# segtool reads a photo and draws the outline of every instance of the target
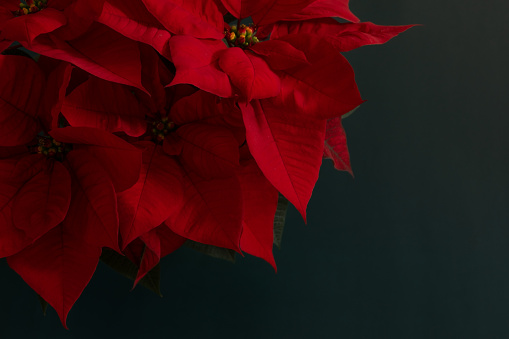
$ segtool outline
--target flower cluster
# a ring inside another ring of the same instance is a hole
[[[286,197],[304,217],[323,158],[333,159],[336,169],[351,171],[341,117],[362,104],[353,71],[342,53],[366,45],[384,43],[411,26],[380,26],[368,22],[362,23],[348,10],[348,0],[188,0],[5,0],[0,2],[0,197],[0,256],[45,300],[57,311],[65,327],[67,314],[91,278],[105,248],[129,259],[137,268],[136,283],[159,263],[160,259],[190,241],[258,256],[276,267],[272,253],[274,217],[280,195]]]

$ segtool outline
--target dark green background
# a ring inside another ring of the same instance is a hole
[[[366,47],[347,54],[355,70],[363,98],[368,100],[355,114],[345,120],[355,179],[344,173],[334,171],[330,162],[325,162],[309,206],[309,223],[305,226],[294,208],[290,208],[281,251],[274,250],[279,270],[276,275],[267,263],[251,257],[242,258],[233,264],[206,257],[185,248],[163,260],[163,299],[139,287],[130,293],[130,282],[101,265],[90,284],[69,314],[70,332],[62,329],[55,312],[50,309],[45,319],[41,314],[36,295],[1,261],[0,338],[380,338],[509,338],[509,184],[509,152],[508,19],[509,5],[506,1],[440,0],[351,0],[351,9],[363,20],[385,25],[423,23],[383,46]]]

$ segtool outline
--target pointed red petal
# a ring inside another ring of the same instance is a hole
[[[272,71],[264,60],[258,56],[250,52],[245,52],[240,48],[236,47],[225,50],[221,55],[219,59],[219,65],[224,72],[230,77],[232,84],[238,88],[242,99],[248,102],[252,99],[262,99],[276,96],[280,91],[280,78]]]
[[[217,60],[219,56],[218,52],[227,49],[226,45],[220,40],[199,40],[189,36],[175,36],[170,39],[170,45],[173,62],[176,68],[176,73],[175,77],[170,85],[181,84],[191,84],[203,90],[217,95],[221,97],[229,97],[233,94],[231,85],[228,76],[220,70],[217,64]]]
[[[260,0],[256,1],[248,0],[221,0],[226,9],[233,15],[238,18],[246,18],[251,16],[255,24],[260,26],[272,23],[284,19],[294,13],[296,13],[303,9],[315,0]]]
[[[251,104],[246,106],[241,104],[246,130],[247,143],[251,153],[267,179],[295,206],[306,220],[306,207],[319,174],[320,167],[322,160],[325,125],[325,121],[312,119],[284,112],[280,109],[270,105],[267,100],[261,101],[254,100]]]
[[[62,12],[52,8],[47,8],[43,11],[42,11],[28,15],[22,15],[7,21],[3,24],[1,33],[3,38],[22,43],[26,43],[29,48],[34,39],[39,35],[51,32],[63,26],[67,23],[67,18]]]
[[[129,39],[105,26],[99,23],[94,23],[86,33],[75,39],[67,41],[64,41],[51,34],[41,36],[33,42],[31,50],[37,53],[56,59],[67,61],[96,76],[105,80],[127,85],[135,87],[146,92],[141,83],[141,69],[140,54],[138,48],[138,43]]]
[[[139,237],[141,238],[139,239],[145,244],[140,262],[139,268],[135,279],[133,284],[133,288],[137,285],[140,280],[154,267],[160,262],[161,255],[160,251],[161,251],[160,241],[157,235],[151,232],[149,232]]]
[[[241,97],[250,102],[255,75],[253,66],[246,54],[242,49],[238,47],[233,48],[228,48],[221,53],[218,63],[220,68],[228,75],[233,85],[237,87],[240,91]]]
[[[67,155],[66,164],[72,179],[72,199],[67,216],[63,222],[64,227],[69,228],[73,227],[77,229],[75,232],[81,237],[84,242],[97,247],[108,247],[115,250],[120,251],[118,243],[118,234],[119,224],[117,210],[117,202],[115,192],[111,181],[105,171],[88,152],[80,150],[73,150]]]
[[[28,181],[23,186],[18,192],[13,200],[12,211],[12,219],[15,227],[25,232],[25,235],[32,239],[36,239],[63,221],[67,213],[71,199],[71,179],[69,173],[61,163],[51,160],[47,160],[39,155],[31,155],[25,158],[30,158],[31,168],[26,170],[37,173]]]
[[[250,61],[254,70],[254,77],[253,82],[251,85],[251,96],[248,97],[248,100],[253,99],[262,99],[274,97],[280,93],[281,89],[281,82],[279,76],[274,73],[263,59],[255,54],[248,52],[246,54]]]
[[[229,176],[233,175],[235,169],[239,164],[239,154],[238,143],[233,133],[225,127],[194,123],[180,127],[176,133],[182,141],[182,151],[180,158],[184,167],[191,171],[193,171],[205,178],[209,178]]]
[[[305,54],[288,43],[284,41],[272,40],[266,40],[251,47],[251,50],[257,54],[262,56],[270,67],[275,70],[280,70],[308,64]]]
[[[70,225],[66,227],[59,225],[21,252],[12,256],[7,259],[9,266],[19,274],[28,285],[57,311],[63,325],[67,328],[66,323],[67,314],[90,280],[95,270],[101,254],[101,248],[88,245],[79,234],[82,230]]]
[[[278,24],[274,30],[271,38],[275,39],[290,34],[314,34],[316,40],[322,38],[336,47],[339,52],[346,52],[366,45],[383,44],[399,34],[414,26],[415,25],[393,26],[382,26],[374,24],[370,22],[356,23],[340,23],[331,18],[325,18],[295,23],[287,22]]]
[[[273,247],[273,223],[278,201],[278,192],[265,177],[254,161],[249,161],[242,166],[237,173],[242,191],[244,211],[243,220],[243,230],[240,243],[242,250],[252,255],[262,258],[272,265],[275,270],[277,270],[272,251]]]
[[[110,133],[95,128],[81,127],[66,127],[52,130],[49,134],[58,141],[66,143],[73,143],[75,149],[87,150],[101,165],[105,169],[113,183],[117,192],[120,192],[129,188],[137,182],[140,174],[142,158],[141,151],[132,145],[118,137]]]
[[[139,92],[135,93],[138,98],[150,111],[149,115],[158,112],[165,117],[167,104],[166,91],[164,86],[170,83],[173,78],[173,74],[164,66],[158,53],[152,47],[140,43],[139,46],[140,52],[140,56],[142,63],[142,83],[150,95],[150,97],[145,93]]]
[[[321,119],[336,117],[351,111],[363,102],[356,84],[353,70],[345,57],[335,50],[332,46],[309,35],[293,34],[282,37],[295,47],[305,52],[310,65],[280,71],[281,77],[281,94],[272,101],[278,105],[284,106],[286,110],[292,111],[297,114],[302,114]]]
[[[173,213],[164,223],[174,232],[183,237],[199,242],[225,248],[229,248],[240,252],[239,246],[242,227],[242,197],[239,183],[237,177],[230,177],[210,180],[206,180],[193,173],[189,172],[185,178],[184,199],[180,213]]]
[[[140,239],[146,244],[136,279],[133,285],[135,285],[153,268],[158,264],[161,258],[176,250],[182,246],[186,240],[186,239],[174,233],[166,225],[162,225],[141,236]]]
[[[353,22],[359,22],[359,19],[350,11],[349,6],[349,0],[316,0],[308,6],[301,10],[300,12],[293,14],[284,20],[298,21],[307,20],[316,18],[333,17],[337,17]]]
[[[214,1],[206,0],[195,0],[191,1],[187,0],[142,0],[148,9],[171,33],[182,35],[190,35],[198,38],[209,39],[222,39],[224,35],[223,30],[224,26],[223,21],[223,17]]]
[[[118,197],[120,224],[120,230],[124,249],[133,240],[157,227],[173,213],[176,213],[181,206],[183,193],[182,190],[182,171],[180,165],[171,157],[165,154],[160,146],[156,146],[153,142],[140,142],[138,145],[145,148],[143,155],[143,164],[141,173],[138,182],[131,188],[119,194]]]
[[[4,159],[0,161],[0,246],[0,257],[6,257],[15,254],[33,242],[33,239],[24,234],[25,232],[15,227],[13,223],[13,215],[12,211],[14,198],[25,182],[22,180],[13,180],[13,175],[16,171],[16,166],[18,159]]]
[[[42,99],[42,112],[40,116],[45,130],[47,131],[58,127],[58,119],[68,86],[71,78],[72,68],[71,64],[40,56],[39,61],[39,65],[41,65],[42,61],[49,59],[56,63],[56,66],[49,72],[47,84]]]
[[[316,0],[268,0],[258,1],[244,0],[252,18],[253,22],[258,25],[265,25],[286,19],[294,13],[298,13]]]
[[[219,98],[215,95],[204,91],[200,91],[179,100],[172,106],[169,115],[170,119],[178,125],[182,125],[195,122],[216,122],[226,115],[231,113],[235,109],[233,101]]]
[[[137,99],[126,86],[105,81],[92,76],[89,80],[79,86],[69,95],[65,99],[62,106],[61,111],[71,126],[82,127],[95,127],[110,132],[117,132],[121,131],[131,136],[140,136],[145,133],[147,126],[145,119],[145,115],[149,113],[145,107],[141,105]]]
[[[334,163],[334,167],[338,170],[346,171],[353,175],[352,168],[351,168],[349,152],[348,152],[346,135],[341,123],[341,117],[337,117],[327,121],[326,132],[324,147],[324,157],[332,159]]]
[[[101,14],[97,21],[106,25],[127,37],[133,40],[142,42],[150,45],[163,55],[168,55],[168,42],[171,35],[147,9],[141,0],[131,0],[127,1],[121,0],[108,0],[104,2]]]

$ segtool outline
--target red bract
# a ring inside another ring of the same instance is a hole
[[[84,242],[78,228],[60,225],[53,229],[35,243],[19,253],[8,258],[7,261],[10,267],[16,271],[25,281],[32,288],[55,308],[63,324],[67,329],[66,318],[69,311],[90,280],[94,272],[101,254],[101,247],[92,246]]]
[[[162,225],[144,234],[137,239],[137,241],[130,243],[128,247],[125,250],[126,256],[139,267],[137,275],[134,282],[134,286],[153,268],[158,264],[161,258],[173,252],[182,246],[186,239],[174,233],[165,225]]]
[[[131,93],[127,87],[120,86],[92,77],[79,86],[69,95],[65,98],[61,111],[64,116],[72,126],[96,127],[111,132],[117,132],[121,131],[131,136],[139,136],[145,133],[146,127],[145,115],[149,113],[144,106],[139,103],[135,96]],[[93,97],[95,100],[88,100]],[[116,100],[120,98],[123,100]]]
[[[52,58],[67,61],[100,78],[110,81],[128,85],[138,88],[143,91],[146,91],[141,83],[141,69],[140,54],[137,42],[131,40],[101,24],[95,22],[84,34],[71,40],[63,40],[53,34],[46,34],[33,41],[31,48],[33,51]]]
[[[14,0],[12,1],[4,1],[0,4],[3,14],[0,20],[0,39],[5,39],[12,42],[15,41],[26,44],[30,48],[34,40],[37,36],[51,32],[67,24],[67,18],[63,12],[66,6],[70,5],[72,0],[66,1],[65,4],[60,1],[49,1],[49,5],[45,0],[41,5],[28,8],[20,7],[21,1]]]
[[[302,1],[288,0],[263,0],[259,1],[245,0],[221,0],[226,9],[234,16],[238,18],[245,18],[252,17],[254,23],[259,26],[270,24],[282,20],[303,20],[322,17],[336,16],[353,21],[358,19],[348,10],[348,0],[339,0],[334,1],[326,0],[306,0]]]
[[[2,192],[0,200],[0,257],[7,257],[22,250],[62,221],[67,213],[71,197],[71,178],[60,162],[54,165],[48,164],[42,156],[28,154],[25,149],[24,153],[5,159],[0,159],[0,170],[1,174],[0,185]]]
[[[341,170],[346,171],[353,175],[350,160],[349,152],[348,152],[346,135],[341,122],[341,117],[330,119],[327,122],[323,156],[333,160],[334,166],[337,170]]]
[[[203,90],[217,95],[221,97],[229,97],[233,95],[233,90],[229,80],[228,75],[219,69],[218,60],[220,56],[218,52],[225,50],[226,48],[225,44],[219,40],[201,40],[188,36],[174,36],[170,41],[171,56],[177,70],[175,77],[170,85],[183,84],[192,84]]]
[[[128,1],[118,0],[101,0],[104,2],[101,14],[96,20],[101,23],[106,25],[129,38],[138,41],[143,42],[151,46],[161,54],[167,57],[169,56],[168,41],[171,35],[166,29],[146,8],[142,0],[132,0]]]
[[[242,250],[252,255],[262,258],[272,265],[276,271],[276,264],[272,253],[273,243],[273,222],[278,200],[278,192],[263,175],[253,159],[249,156],[240,164],[242,165],[237,172],[243,195],[243,227],[240,245]]]
[[[349,0],[316,0],[298,12],[284,18],[283,20],[288,21],[298,21],[314,19],[318,18],[331,17],[337,17],[353,22],[357,22],[360,20],[349,10]]]
[[[260,101],[254,101],[244,108],[241,104],[246,130],[247,141],[251,153],[262,171],[269,181],[294,205],[304,218],[306,218],[306,208],[319,173],[322,158],[325,126],[325,120],[319,120],[302,117],[294,120],[291,112],[282,111],[268,102]]]
[[[136,184],[128,190],[118,195],[120,219],[121,220],[120,229],[124,248],[135,239],[144,234],[150,231],[164,222],[170,214],[179,212],[183,201],[182,169],[179,163],[164,153],[161,146],[149,141],[145,141],[135,144],[143,149],[143,167],[139,178]]]
[[[243,135],[243,128],[232,126],[230,122],[241,124],[240,113],[230,102],[216,103],[216,97],[201,91],[176,103],[166,118],[158,112],[137,111],[141,106],[130,103],[128,110],[140,118],[146,115],[151,126],[145,135],[135,145],[144,150],[144,165],[137,184],[118,195],[120,218],[120,231],[124,248],[134,240],[158,226],[164,221],[175,233],[193,240],[238,250],[242,223],[242,208],[240,188],[234,171],[239,164],[239,145],[245,138],[231,131],[239,130]],[[62,112],[73,126],[83,125],[114,131],[129,132],[129,118],[106,100],[103,94],[113,91],[120,102],[132,100],[132,94],[121,86],[95,80],[93,86],[87,86],[90,79],[72,92],[64,102]],[[150,63],[143,75],[158,79],[160,72],[152,70],[154,63]],[[114,117],[117,128],[113,129],[104,123],[103,116]],[[152,81],[151,92],[157,94],[163,86]],[[166,107],[166,103],[156,104],[148,102],[148,107]],[[237,121],[224,119],[236,111]],[[231,190],[230,198],[222,198],[224,192]],[[153,61],[149,52],[145,57]],[[85,109],[85,115],[78,111]],[[236,213],[231,213],[232,205]],[[222,218],[226,214],[230,220]],[[225,230],[217,233],[218,228]],[[195,219],[198,214],[202,219]]]
[[[292,34],[309,34],[311,39],[323,39],[335,47],[341,52],[345,52],[367,45],[382,44],[415,25],[395,26],[381,26],[369,22],[361,23],[340,23],[331,18],[324,18],[322,19],[312,20],[296,23],[290,22],[280,23],[275,26],[272,32],[271,38],[280,38]]]
[[[183,34],[205,39],[221,39],[223,35],[223,17],[214,1],[206,0],[142,0],[149,12],[151,12],[169,32],[176,34]]]

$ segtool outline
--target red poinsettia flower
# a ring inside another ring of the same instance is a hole
[[[303,1],[299,2],[282,0],[258,1],[225,0],[221,2],[235,18],[241,19],[251,17],[254,24],[235,26],[226,26],[224,37],[230,49],[219,41],[207,41],[192,39],[197,35],[175,37],[170,42],[172,53],[172,59],[177,69],[176,77],[172,84],[185,83],[190,83],[219,96],[228,97],[237,92],[243,100],[260,99],[274,97],[280,92],[281,86],[278,71],[283,70],[288,70],[300,65],[305,65],[307,61],[304,53],[285,41],[279,40],[260,41],[256,35],[258,31],[270,29],[275,22],[282,20],[292,20],[294,15],[301,14],[301,20],[333,15],[353,20],[358,20],[348,9],[348,1],[343,1],[332,3],[321,1]]]
[[[47,76],[30,58],[15,56],[0,56],[0,73],[6,76],[0,80],[0,96],[4,104],[0,108],[0,119],[7,139],[0,140],[0,184],[3,193],[0,200],[0,256],[7,258],[9,264],[30,286],[56,309],[64,324],[67,313],[92,276],[103,247],[109,247],[120,251],[118,243],[118,218],[116,193],[129,189],[138,179],[141,168],[141,152],[135,147],[110,133],[98,129],[69,127],[50,130],[53,116],[52,108],[59,105],[64,92],[66,72],[57,66]],[[10,134],[8,129],[14,124],[24,125],[26,129],[13,128]],[[43,94],[41,88],[48,88]]]
[[[2,178],[2,185],[14,184],[19,187],[4,208],[5,221],[9,218],[5,213],[9,210],[11,222],[0,225],[1,230],[32,235],[27,247],[7,258],[9,265],[42,297],[55,308],[64,324],[68,312],[92,277],[103,247],[109,247],[118,251],[118,218],[116,192],[127,189],[137,180],[141,165],[140,152],[136,148],[117,137],[101,130],[82,128],[67,127],[50,131],[50,137],[40,137],[38,146],[24,154],[0,162],[5,165],[15,161],[11,174]],[[2,237],[3,248],[12,241],[12,237]]]
[[[200,92],[173,106],[170,112],[151,112],[138,103],[133,94],[119,85],[91,78],[68,95],[62,107],[62,113],[73,126],[85,126],[101,128],[111,132],[121,132],[141,138],[129,140],[143,151],[143,164],[140,178],[134,186],[118,195],[120,215],[120,230],[124,248],[135,239],[157,227],[171,216],[172,231],[187,238],[220,246],[238,249],[241,225],[240,189],[236,179],[234,170],[239,161],[238,147],[244,140],[242,129],[238,138],[227,126],[232,122],[225,119],[235,107],[217,103],[213,95]],[[216,234],[206,227],[195,227],[198,220],[186,216],[187,211],[193,215],[201,215],[204,223],[211,212],[210,221],[216,227],[231,227],[220,234]],[[217,213],[231,214],[230,210],[239,210],[234,231],[230,223],[221,224]],[[232,186],[232,195],[219,200],[220,195],[197,194],[204,190],[226,191],[228,185]],[[118,101],[128,104],[120,107],[105,100],[113,92]],[[145,134],[143,127],[136,132],[142,118],[150,127]],[[157,103],[153,102],[147,106],[160,107]],[[159,74],[148,72],[155,79]],[[156,62],[146,63],[157,66]],[[174,91],[168,91],[171,96]],[[162,106],[167,107],[166,101]]]
[[[142,141],[129,140],[144,150],[144,163],[138,183],[130,189],[118,195],[120,224],[120,229],[124,250],[140,242],[150,245],[146,237],[163,222],[182,239],[191,239],[195,241],[238,250],[245,242],[246,252],[265,258],[272,263],[272,222],[277,202],[277,192],[263,176],[260,170],[252,163],[249,168],[255,167],[244,174],[243,166],[239,166],[239,145],[245,141],[245,131],[240,112],[231,101],[220,100],[215,96],[206,92],[193,90],[180,99],[183,87],[173,87],[162,93],[165,101],[161,101],[162,79],[168,77],[168,73],[155,54],[145,50],[144,57],[145,88],[151,88],[152,100],[145,97],[143,93],[136,93],[148,110],[135,103],[135,96],[120,85],[108,83],[93,77],[79,86],[67,96],[62,107],[62,113],[73,126],[86,126],[102,128],[111,132],[123,132],[132,136],[139,136]],[[138,257],[140,269],[138,279],[148,270],[141,267],[152,267],[159,257],[157,248],[150,251],[151,266]],[[146,134],[133,133],[144,115],[150,123]],[[110,104],[106,99],[114,94],[119,101],[127,105]],[[261,213],[255,210],[262,205],[271,205]],[[171,82],[172,77],[162,80],[162,84]],[[176,101],[167,112],[170,101]],[[264,223],[265,227],[258,227],[257,223]],[[258,239],[261,231],[263,240]]]
[[[246,1],[222,1],[226,8],[238,18],[252,17],[254,25],[227,28],[226,38],[229,48],[219,42],[201,40],[188,36],[176,36],[171,39],[172,58],[177,70],[173,83],[189,83],[220,96],[231,96],[236,92],[241,102],[247,133],[248,145],[259,166],[273,185],[294,204],[304,217],[306,206],[317,178],[324,148],[326,120],[333,119],[351,111],[362,103],[350,65],[340,53],[368,44],[382,43],[412,26],[379,26],[369,23],[340,23],[333,19],[321,17],[335,13],[351,20],[357,20],[348,10],[347,2],[311,1],[304,3],[270,1],[273,7]],[[270,40],[260,42],[256,35],[256,29],[265,25],[272,29]],[[293,22],[299,19],[313,19],[302,22]]]

